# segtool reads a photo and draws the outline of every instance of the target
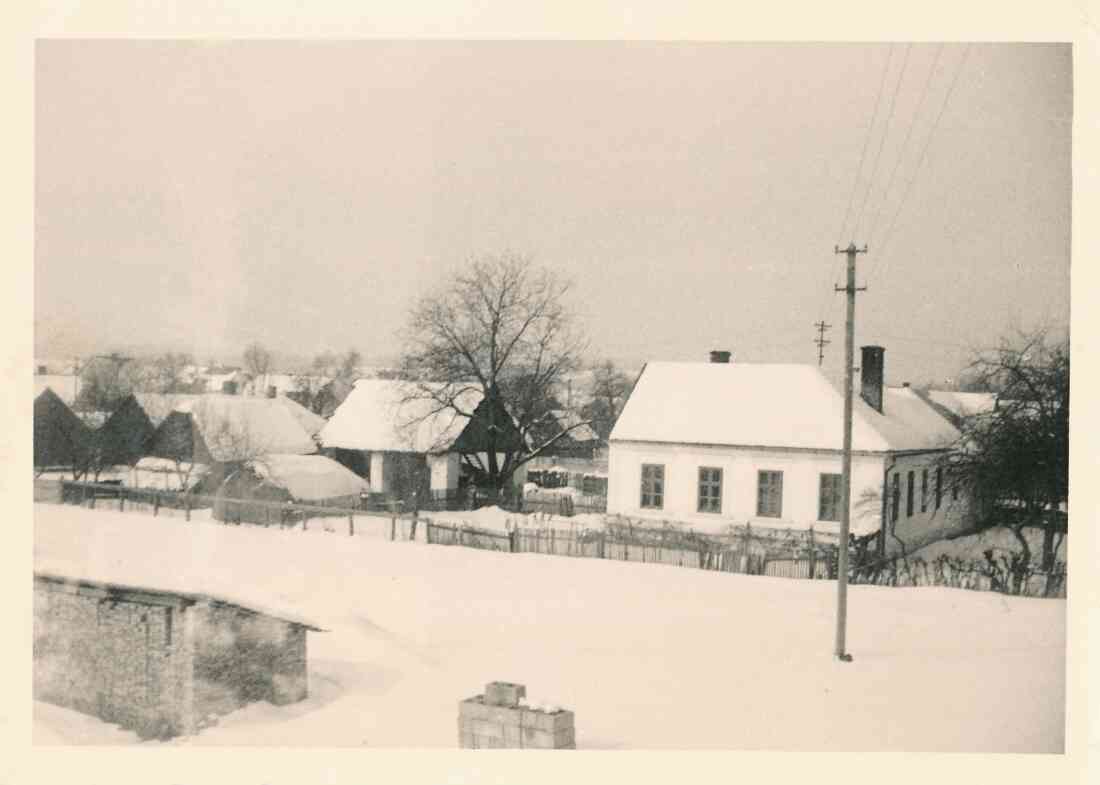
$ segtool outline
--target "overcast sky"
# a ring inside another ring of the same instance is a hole
[[[817,362],[814,321],[829,321],[826,369],[838,370],[843,348],[842,257],[833,256],[834,244],[870,243],[870,253],[860,258],[857,343],[883,344],[889,381],[940,379],[955,375],[973,345],[990,345],[1012,324],[1069,323],[1071,52],[1065,45],[787,45],[618,43],[272,42],[227,43],[46,41],[36,47],[36,355],[52,358],[115,348],[181,349],[229,359],[257,339],[285,358],[354,347],[378,361],[396,353],[395,334],[415,296],[472,255],[512,249],[575,280],[574,302],[597,354],[633,365],[648,359],[704,359],[711,348],[726,348],[745,361]]]

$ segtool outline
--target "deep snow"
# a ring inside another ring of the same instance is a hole
[[[310,698],[289,707],[252,704],[181,744],[456,747],[457,703],[494,679],[525,683],[533,703],[552,702],[576,711],[578,748],[665,748],[1060,752],[1064,744],[1065,662],[1065,602],[938,588],[851,587],[848,646],[856,661],[844,665],[831,659],[836,584],[709,572],[657,565],[491,552],[313,531],[285,531],[41,504],[35,506],[35,564],[137,583],[175,582],[265,605],[290,608],[329,629],[309,636]],[[137,738],[106,723],[39,702],[35,714],[35,743],[116,743]]]

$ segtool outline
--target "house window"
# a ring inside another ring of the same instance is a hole
[[[664,477],[664,465],[643,464],[641,482],[641,508],[661,509],[663,505]]]
[[[907,484],[906,513],[907,517],[912,517],[914,510],[914,501],[915,479],[913,470],[907,473]]]
[[[927,511],[929,492],[929,472],[927,468],[922,469],[921,480],[921,499],[920,508],[922,513],[928,512]]]
[[[700,467],[698,482],[698,512],[721,513],[722,469],[718,468]]]
[[[819,508],[818,519],[822,521],[840,521],[842,505],[842,474],[828,474],[822,473],[820,477],[819,488]]]
[[[758,493],[757,516],[762,517],[771,517],[778,518],[782,517],[782,497],[783,471],[758,471]]]
[[[942,501],[942,491],[943,471],[942,467],[936,467],[935,484],[935,509],[940,509]]]
[[[896,473],[893,476],[891,498],[892,496],[891,517],[891,521],[896,523],[899,517],[900,503],[900,474]]]

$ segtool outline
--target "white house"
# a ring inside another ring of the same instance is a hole
[[[839,532],[843,430],[843,396],[815,366],[786,364],[745,364],[728,362],[726,353],[714,353],[711,363],[655,362],[646,365],[610,436],[608,511],[634,517],[681,522],[700,530],[719,531],[733,524]],[[878,532],[885,515],[888,550],[912,546],[964,526],[967,503],[936,463],[960,433],[934,406],[909,387],[889,388],[882,386],[884,349],[869,345],[862,350],[861,392],[854,400],[851,531],[858,536]]]

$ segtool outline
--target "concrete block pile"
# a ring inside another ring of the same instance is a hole
[[[526,705],[526,690],[524,685],[501,682],[493,682],[487,685],[484,693],[461,701],[459,705],[459,745],[465,749],[575,749],[574,712],[556,708],[536,708]]]

